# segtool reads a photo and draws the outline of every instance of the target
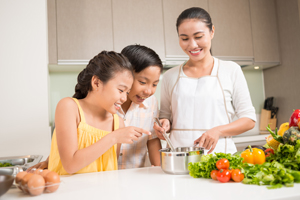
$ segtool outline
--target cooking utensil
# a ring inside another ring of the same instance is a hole
[[[165,131],[164,129],[163,135],[166,140],[167,143],[171,149],[171,151],[175,151],[174,147],[168,136]],[[162,127],[162,125],[157,117],[156,116],[155,121],[160,127]]]
[[[164,172],[170,174],[188,174],[189,172],[188,167],[188,163],[193,162],[199,162],[201,159],[202,155],[204,155],[204,148],[202,147],[177,147],[174,152],[170,150],[172,149],[168,148],[167,148],[159,150],[160,151],[160,155],[161,167]]]
[[[7,192],[12,185],[14,180],[14,177],[10,175],[0,175],[0,197]]]
[[[23,156],[5,157],[0,157],[0,162],[3,163],[9,163],[14,166],[6,167],[0,167],[0,175],[9,175],[16,176],[17,173],[21,171],[24,171],[30,167],[38,163],[39,163],[42,158],[42,156],[40,155],[26,155],[28,156]]]

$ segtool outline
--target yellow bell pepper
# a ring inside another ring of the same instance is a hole
[[[243,152],[241,153],[241,157],[245,159],[242,161],[248,163],[253,164],[263,164],[265,161],[265,154],[263,150],[256,148],[251,148],[250,144],[249,147],[249,149],[247,149]]]
[[[289,122],[287,122],[282,124],[281,124],[278,131],[278,135],[283,136],[284,132],[288,130],[289,128]]]

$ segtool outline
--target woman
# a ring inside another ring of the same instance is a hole
[[[233,62],[220,60],[212,56],[211,51],[211,42],[214,36],[215,30],[209,14],[202,8],[195,7],[184,10],[179,16],[176,23],[179,39],[179,43],[183,51],[189,56],[189,60],[181,65],[167,71],[164,75],[161,93],[161,105],[160,116],[163,129],[155,124],[154,128],[159,138],[163,139],[162,130],[171,131],[170,138],[175,147],[182,146],[191,146],[198,143],[208,151],[208,153],[217,152],[233,153],[236,152],[236,147],[231,137],[242,133],[253,128],[256,120],[255,111],[251,101],[246,81],[240,66]],[[232,121],[236,114],[239,120]]]

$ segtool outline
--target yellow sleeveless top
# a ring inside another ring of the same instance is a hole
[[[82,149],[87,147],[95,143],[110,132],[98,129],[86,124],[84,114],[80,105],[77,99],[73,98],[78,106],[81,120],[79,124],[77,129],[78,149]],[[102,155],[92,163],[76,172],[76,173],[86,173],[104,171],[117,170],[118,168],[116,151],[117,149],[117,144],[115,144]],[[56,172],[60,175],[64,175],[68,174],[63,167],[61,162],[60,157],[58,150],[56,136],[56,131],[54,130],[52,139],[50,155],[49,158],[48,169]],[[119,118],[117,114],[113,114],[114,122],[114,130],[117,130],[119,127]]]

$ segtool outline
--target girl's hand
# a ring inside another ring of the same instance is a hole
[[[131,144],[134,142],[132,141],[137,141],[142,135],[144,133],[148,135],[150,135],[152,134],[148,131],[141,128],[134,127],[132,126],[128,126],[130,127],[121,128],[113,132],[116,134],[116,143],[124,143]]]
[[[170,121],[167,119],[161,119],[159,120],[162,125],[162,127],[161,127],[155,122],[153,127],[155,131],[155,132],[159,139],[164,140],[165,140],[164,136],[162,135],[164,131],[169,132],[170,130]]]
[[[30,172],[33,168],[40,169],[44,169],[42,170],[47,169],[48,169],[48,159],[44,161],[37,164],[33,166],[32,166],[26,170],[26,172]]]
[[[201,147],[203,147],[208,150],[209,150],[208,154],[212,152],[215,148],[221,134],[221,131],[217,128],[213,128],[202,134],[202,136],[198,138],[198,139],[194,141],[194,144],[199,143],[200,148]]]

